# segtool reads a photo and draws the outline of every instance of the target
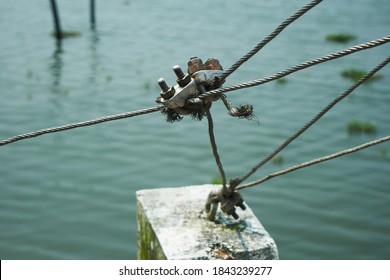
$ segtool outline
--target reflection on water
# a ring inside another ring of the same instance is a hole
[[[66,65],[64,57],[66,45],[68,40],[78,40],[79,38],[74,39],[58,40],[55,41],[55,47],[48,64],[49,71],[51,78],[51,91],[54,93],[65,93],[68,91],[61,87],[61,82],[62,74]],[[89,65],[90,71],[89,70],[88,80],[90,84],[96,84],[100,63],[100,59],[98,50],[99,40],[99,31],[95,28],[91,28],[88,35],[89,41],[89,51],[86,52],[90,59],[84,61],[89,61]]]
[[[62,41],[58,39],[55,43],[55,48],[51,57],[49,64],[49,71],[52,77],[52,91],[54,92],[58,91],[59,86],[60,88],[61,81],[61,77],[63,65],[63,61],[62,54],[63,56]]]
[[[96,29],[94,24],[93,23],[89,36],[89,42],[90,62],[90,74],[88,78],[88,79],[91,83],[95,83],[96,82],[96,78],[98,74],[98,68],[100,63],[99,60],[98,50],[99,38],[98,30]]]
[[[96,24],[96,9],[95,0],[90,0],[90,26],[92,30],[95,30]]]

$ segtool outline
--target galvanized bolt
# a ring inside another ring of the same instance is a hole
[[[233,216],[233,218],[237,220],[239,217],[234,208],[233,210],[232,210],[228,213],[226,214]]]
[[[164,78],[160,78],[158,81],[158,83],[163,93],[164,92],[165,92],[169,90],[170,89],[166,82]]]
[[[243,210],[247,209],[246,208],[246,207],[243,202],[245,201],[241,199],[236,205],[237,206],[241,208]]]
[[[186,76],[185,75],[180,66],[179,65],[175,65],[174,67],[173,65],[173,69],[178,79],[182,79]]]
[[[173,65],[173,69],[178,79],[177,80],[177,84],[178,82],[179,86],[184,87],[190,83],[191,79],[192,78],[188,75],[185,75],[180,66],[179,65],[175,65],[174,67]]]
[[[158,83],[162,91],[161,92],[160,96],[165,99],[170,99],[175,93],[175,89],[173,87],[169,87],[166,82],[164,78],[160,78],[158,81]]]

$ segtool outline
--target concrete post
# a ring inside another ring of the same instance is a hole
[[[138,253],[138,259],[171,260],[206,259],[278,259],[277,245],[255,216],[249,207],[244,211],[237,209],[237,213],[240,218],[236,220],[219,212],[217,222],[208,221],[205,217],[204,206],[208,195],[211,190],[215,190],[220,186],[214,185],[200,185],[187,187],[150,189],[137,191]]]

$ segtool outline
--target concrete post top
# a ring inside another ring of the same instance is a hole
[[[207,221],[204,209],[207,197],[210,191],[218,189],[219,185],[201,185],[195,186],[172,188],[149,189],[136,191],[138,210],[143,216],[142,220],[149,222],[166,259],[278,259],[278,252],[275,242],[264,228],[248,206],[246,210],[236,209],[240,218],[235,220],[218,211],[216,221]],[[148,246],[155,247],[152,243]]]

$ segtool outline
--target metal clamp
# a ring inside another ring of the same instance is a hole
[[[232,215],[234,219],[238,219],[239,217],[236,212],[236,208],[237,206],[244,210],[246,209],[243,198],[242,198],[241,194],[236,191],[228,194],[223,194],[223,190],[222,188],[216,191],[211,191],[207,199],[205,207],[206,214],[208,220],[214,221],[218,208],[219,203],[221,203],[221,210],[228,215]]]
[[[177,78],[175,87],[169,87],[163,78],[158,79],[158,83],[161,89],[160,97],[156,98],[156,102],[163,104],[166,108],[175,110],[179,114],[184,115],[188,114],[196,108],[204,106],[210,106],[211,104],[205,104],[210,102],[204,102],[200,99],[196,97],[200,94],[212,89],[214,89],[222,85],[221,80],[222,72],[223,74],[222,68],[217,59],[211,58],[207,60],[205,64],[203,64],[202,60],[196,57],[192,57],[188,63],[188,74],[185,74],[182,70],[179,65],[175,65],[173,68]]]
[[[195,80],[190,77],[189,75],[185,75],[179,66],[175,65],[173,68],[177,76],[177,84],[173,87],[169,87],[163,78],[158,79],[158,83],[161,89],[160,97],[157,98],[156,102],[163,104],[166,107],[170,109],[174,109],[183,107],[189,98],[197,95],[198,89]]]
[[[245,204],[244,206],[244,201],[241,195],[241,194],[236,191],[235,191],[229,197],[225,197],[224,196],[225,200],[221,202],[221,210],[225,213],[234,217],[234,219],[238,219],[239,217],[236,212],[236,206],[240,207],[243,210],[247,209],[246,208]]]

